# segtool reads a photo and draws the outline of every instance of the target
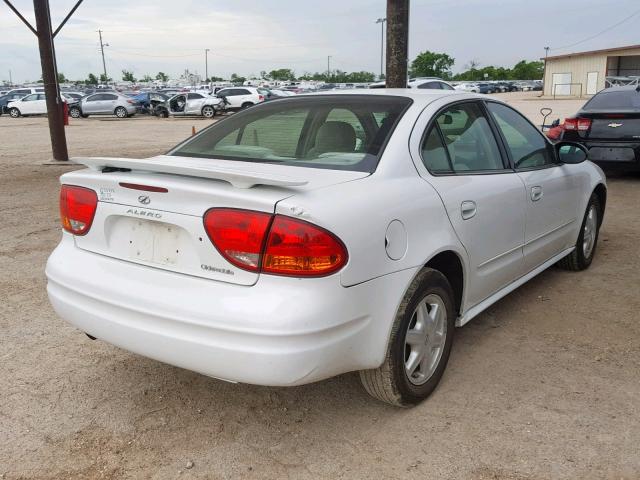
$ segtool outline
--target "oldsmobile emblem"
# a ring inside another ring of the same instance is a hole
[[[148,205],[150,202],[150,197],[145,195],[142,195],[138,197],[138,201],[142,204],[144,205]]]
[[[612,123],[608,124],[608,127],[613,128],[617,128],[623,125],[624,124],[618,123]]]

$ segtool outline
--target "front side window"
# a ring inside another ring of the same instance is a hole
[[[511,108],[501,104],[489,102],[487,106],[494,118],[504,138],[516,169],[540,168],[553,165],[557,162],[550,150],[549,146],[543,135],[520,114]]]
[[[448,84],[444,83],[445,82],[440,82],[440,88],[444,90],[454,90],[454,88]]]
[[[411,103],[410,99],[403,97],[378,96],[374,99],[369,96],[329,95],[314,97],[303,97],[262,104],[258,107],[241,112],[213,125],[199,135],[187,141],[172,151],[170,155],[245,161],[260,163],[278,163],[306,167],[372,172],[376,167],[385,144],[405,110]]]
[[[118,97],[116,95],[110,94],[103,94],[102,97],[103,100],[107,100],[111,101],[112,100],[116,100]]]
[[[189,93],[187,97],[188,100],[192,100],[205,98],[201,95],[196,93]]]
[[[84,101],[88,102],[92,102],[101,100],[101,94],[97,94],[95,95],[90,96]]]
[[[32,94],[27,96],[22,99],[23,102],[27,102],[34,101],[38,99],[38,94]]]
[[[453,106],[438,115],[430,131],[424,139],[422,147],[422,155],[425,166],[433,173],[455,173],[497,171],[504,170],[504,166],[498,145],[484,113],[477,103],[467,103]]]

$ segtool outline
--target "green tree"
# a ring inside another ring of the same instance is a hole
[[[163,82],[167,82],[169,80],[169,76],[163,72],[158,72],[158,73],[155,78],[157,79],[155,80],[159,80]]]
[[[123,81],[136,82],[136,80],[133,74],[133,72],[126,70],[122,70],[122,79]]]
[[[294,72],[290,69],[284,68],[272,70],[268,75],[270,79],[281,81],[291,81],[296,79]]]
[[[142,79],[143,82],[151,82],[153,79],[150,75],[146,74],[145,74]]]
[[[97,85],[98,83],[98,78],[92,73],[90,73],[89,72],[88,77],[84,82],[88,85]]]
[[[103,73],[104,74],[100,74],[100,82],[102,83],[106,83],[113,80],[111,79],[113,78],[108,77]]]
[[[246,78],[242,76],[238,76],[236,73],[232,73],[230,79],[231,82],[235,84],[243,84],[246,80]]]
[[[451,78],[451,67],[455,64],[455,59],[444,53],[439,53],[428,51],[424,51],[415,58],[411,64],[410,75],[414,77],[439,77],[445,79]]]
[[[544,63],[540,61],[535,61],[527,62],[526,60],[522,60],[515,65],[511,71],[511,79],[518,80],[537,80],[543,78],[544,67]]]
[[[59,71],[57,75],[58,77],[58,83],[66,83],[67,81],[66,77],[65,77],[64,73],[60,72]]]

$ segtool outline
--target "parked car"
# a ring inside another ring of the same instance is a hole
[[[18,88],[10,90],[7,94],[21,94],[22,96],[23,97],[30,94],[37,93],[44,93],[44,88],[29,87],[26,87],[22,88]]]
[[[82,98],[79,104],[70,107],[69,112],[70,116],[74,118],[84,117],[85,118],[91,115],[114,115],[119,118],[126,118],[135,115],[137,109],[135,100],[124,95],[114,92],[101,92]]]
[[[221,99],[200,93],[190,92],[178,94],[172,97],[163,104],[156,105],[154,109],[154,114],[161,117],[176,116],[200,115],[208,118],[212,118],[220,111],[224,109],[224,104]]]
[[[454,87],[449,83],[441,79],[437,78],[419,78],[417,79],[413,79],[409,81],[407,86],[410,88],[425,89],[435,89],[450,90],[454,90]]]
[[[485,94],[491,94],[500,91],[492,84],[484,82],[481,82],[476,84],[476,85],[478,89],[478,93]]]
[[[12,101],[17,100],[26,96],[20,93],[8,93],[0,97],[0,115],[4,113],[4,114],[8,113],[8,103]]]
[[[394,405],[412,405],[426,398],[436,387],[445,370],[456,326],[463,326],[494,303],[555,263],[571,270],[586,270],[593,260],[606,203],[606,182],[601,170],[586,159],[584,148],[571,142],[553,145],[521,113],[504,103],[478,95],[439,90],[408,89],[380,92],[369,90],[299,96],[254,106],[210,126],[163,155],[143,160],[124,158],[83,158],[74,160],[89,167],[61,176],[62,240],[47,262],[48,294],[55,311],[88,335],[157,360],[233,382],[285,386],[305,384],[350,371],[359,371],[363,385],[372,396]],[[355,130],[365,132],[360,142]]]
[[[142,92],[131,98],[137,102],[138,110],[140,113],[144,113],[155,114],[155,110],[156,106],[160,105],[164,105],[170,97],[164,94],[156,92]]]
[[[474,83],[465,82],[454,86],[454,89],[461,91],[473,93],[479,93],[479,87]]]
[[[237,110],[246,108],[254,105],[263,102],[265,98],[263,94],[260,93],[256,87],[237,87],[223,88],[216,93],[217,98],[224,98],[227,105],[227,109],[232,110]]]
[[[6,109],[12,118],[17,118],[21,116],[41,115],[47,114],[46,98],[44,93],[33,93],[19,99],[8,102]],[[68,97],[63,93],[61,96],[63,101],[69,104],[75,104],[76,100]]]
[[[588,101],[575,116],[565,119],[563,124],[549,132],[550,137],[555,140],[579,142],[589,150],[589,159],[607,170],[640,171],[640,86],[620,86],[606,89],[599,92]]]
[[[439,78],[435,77],[427,77],[423,78],[410,79],[407,84],[407,88],[430,89],[454,90],[453,86],[447,82]],[[375,89],[386,88],[386,81],[379,81],[381,82],[376,82],[369,85],[368,89]]]

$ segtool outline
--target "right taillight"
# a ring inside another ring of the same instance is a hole
[[[564,124],[565,130],[582,131],[589,131],[592,122],[590,118],[581,118],[566,118]]]
[[[90,189],[83,187],[68,185],[62,185],[60,193],[60,206],[61,222],[64,229],[69,232],[75,235],[85,235],[90,229],[95,213],[97,206],[97,196],[96,192]]]
[[[233,265],[249,271],[297,277],[316,277],[329,275],[339,270],[346,264],[348,257],[346,249],[342,242],[330,232],[310,223],[289,217],[245,210],[221,208],[212,208],[204,215],[204,227],[210,239],[219,252]]]
[[[270,230],[263,257],[262,266],[262,272],[281,275],[302,276],[322,276],[331,274],[342,268],[346,264],[347,258],[346,248],[338,238],[328,231],[307,222],[284,216],[276,215]]]

